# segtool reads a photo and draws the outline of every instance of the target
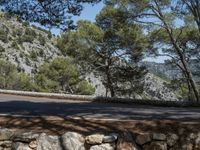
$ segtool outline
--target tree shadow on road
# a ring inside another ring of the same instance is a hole
[[[188,122],[191,122],[190,112],[185,109],[181,109],[171,108],[168,111],[168,108],[160,108],[144,106],[137,106],[131,105],[94,103],[88,102],[81,103],[73,102],[68,103],[62,102],[57,103],[55,102],[42,102],[20,101],[12,101],[4,102],[0,102],[0,114],[6,114],[6,116],[0,118],[0,126],[3,127],[27,131],[32,130],[36,132],[44,132],[52,134],[62,134],[68,131],[74,131],[86,135],[97,132],[98,133],[125,132],[123,131],[142,132],[147,132],[158,131],[177,132],[179,128],[184,128],[187,130],[191,130],[200,129],[200,124],[199,119],[196,120],[188,126]],[[119,118],[119,120],[102,120],[102,118],[115,118]],[[193,113],[199,113],[198,109],[193,109]],[[176,117],[180,117],[181,119],[173,118],[173,114],[176,114]],[[128,121],[127,119],[132,119]]]

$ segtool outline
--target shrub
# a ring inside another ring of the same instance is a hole
[[[21,24],[26,27],[30,25],[28,21],[27,23],[26,21]]]
[[[30,56],[31,60],[36,61],[37,61],[37,53],[35,51],[31,51]]]
[[[90,85],[86,80],[84,80],[80,82],[77,87],[77,93],[83,95],[90,95],[94,94],[95,90],[95,88]]]
[[[8,41],[8,39],[7,32],[1,29],[0,32],[0,40],[5,43],[9,42]]]
[[[12,48],[20,50],[18,49],[20,49],[16,41],[13,41],[11,45]]]
[[[0,53],[1,53],[5,52],[5,48],[0,45]]]
[[[13,31],[13,35],[14,37],[18,36],[22,36],[23,33],[22,33],[21,29],[16,29]]]
[[[45,37],[40,34],[39,35],[38,39],[40,43],[40,45],[44,46],[46,44],[46,40]]]
[[[55,59],[52,62],[43,64],[43,65],[39,67],[39,71],[36,76],[36,82],[40,89],[44,89],[49,91],[52,92],[58,92],[62,91],[66,93],[70,93],[83,94],[90,95],[94,93],[94,89],[88,82],[84,80],[83,82],[80,78],[80,76],[77,67],[73,64],[73,60],[69,58],[60,57]]]

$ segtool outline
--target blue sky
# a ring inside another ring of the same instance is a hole
[[[84,7],[83,11],[82,11],[80,16],[74,16],[73,19],[76,23],[78,20],[88,20],[94,22],[95,20],[96,15],[98,14],[103,7],[104,3],[103,5],[103,2],[100,2],[100,3],[93,5],[89,4],[85,4]],[[56,29],[52,29],[52,33],[57,34],[55,35],[59,35],[60,34],[60,30]]]
[[[94,5],[90,5],[88,4],[84,5],[84,9],[81,14],[80,16],[76,17],[74,17],[74,19],[75,21],[80,20],[87,20],[94,21],[96,16],[100,11],[103,7],[103,3],[102,2]]]

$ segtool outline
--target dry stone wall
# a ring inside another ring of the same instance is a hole
[[[36,133],[30,132],[22,133],[16,132],[12,130],[6,129],[0,129],[0,150],[200,150],[200,133],[190,133],[186,134],[181,132],[182,135],[178,135],[174,133],[166,133],[168,134],[160,133],[134,133],[126,132],[122,133],[100,134],[94,134],[86,136],[80,134],[75,132],[67,132],[60,136],[54,135],[48,135],[45,133]]]

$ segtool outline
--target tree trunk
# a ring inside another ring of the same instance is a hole
[[[169,26],[165,19],[165,18],[162,13],[162,11],[159,5],[156,0],[154,0],[155,3],[157,8],[153,9],[153,13],[155,11],[157,11],[158,15],[157,13],[156,15],[162,22],[164,26],[164,28],[168,34],[170,39],[173,46],[176,51],[176,52],[179,57],[185,71],[186,77],[187,75],[187,80],[189,81],[193,91],[196,101],[199,102],[199,94],[195,81],[194,81],[192,73],[186,60],[184,55],[184,51],[181,49],[177,43],[172,31],[172,30]]]

